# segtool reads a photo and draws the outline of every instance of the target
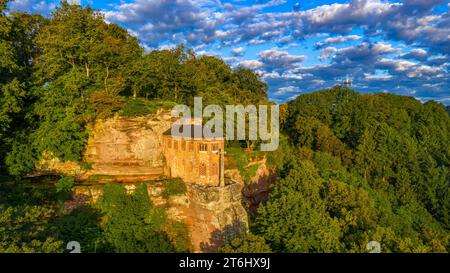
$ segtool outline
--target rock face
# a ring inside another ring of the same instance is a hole
[[[199,252],[216,252],[223,243],[225,237],[241,228],[246,228],[248,224],[247,214],[242,204],[242,185],[234,183],[223,187],[204,187],[196,185],[189,185],[187,193],[189,204],[185,211],[186,215],[186,223],[191,233],[191,239],[194,251]]]
[[[89,172],[89,175],[101,174],[116,175],[148,175],[156,177],[163,175],[164,169],[164,158],[162,142],[162,136],[163,132],[169,129],[173,121],[169,111],[161,110],[157,114],[141,117],[129,118],[125,118],[117,116],[110,119],[97,121],[90,135],[84,156],[84,161],[92,163],[92,168]]]
[[[226,237],[247,227],[248,220],[246,211],[242,205],[242,184],[233,183],[222,187],[208,187],[191,184],[187,185],[187,190],[185,194],[181,195],[171,196],[168,198],[163,197],[164,186],[164,182],[158,181],[153,181],[149,182],[142,182],[147,184],[148,194],[154,206],[159,207],[163,207],[167,209],[169,219],[180,221],[185,223],[187,227],[191,241],[191,252],[216,252],[223,242]],[[77,200],[84,200],[88,202],[95,203],[102,194],[103,190],[103,185],[98,184],[87,186],[78,186],[74,188],[73,199],[66,204],[67,208],[73,207]],[[136,183],[126,183],[127,190],[131,191],[135,189],[137,185]]]
[[[154,205],[158,207],[163,207],[167,209],[169,218],[184,222],[188,229],[192,244],[192,252],[215,252],[223,243],[224,237],[234,230],[247,227],[247,216],[246,211],[242,205],[242,184],[230,181],[225,187],[213,186],[202,186],[189,183],[185,194],[167,198],[163,197],[164,185],[164,180],[157,179],[165,174],[165,162],[163,148],[163,132],[169,129],[174,121],[169,111],[161,110],[155,114],[142,117],[130,118],[116,117],[105,120],[99,120],[90,130],[90,135],[84,155],[84,161],[92,164],[92,168],[88,170],[83,170],[79,163],[66,163],[50,159],[46,161],[46,171],[66,174],[75,175],[81,180],[85,180],[94,176],[102,176],[96,178],[97,183],[75,187],[73,200],[67,204],[66,208],[68,212],[82,202],[96,202],[103,191],[103,183],[109,183],[126,182],[127,190],[132,190],[136,187],[135,182],[147,183],[148,194]]]
[[[242,192],[247,205],[250,212],[256,214],[259,204],[266,201],[269,197],[270,185],[275,182],[277,178],[275,173],[270,169],[268,168],[264,159],[260,163],[255,176],[251,179],[250,183],[246,184]]]

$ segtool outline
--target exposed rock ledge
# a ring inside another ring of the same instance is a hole
[[[196,252],[215,252],[223,243],[224,236],[239,229],[247,227],[248,220],[246,211],[242,205],[242,184],[235,183],[227,185],[224,187],[207,187],[196,185],[187,185],[187,192],[183,195],[172,196],[167,199],[163,197],[164,183],[159,181],[154,181],[150,182],[141,182],[147,184],[148,194],[154,205],[158,207],[164,207],[168,209],[168,218],[186,223],[191,241],[191,251]],[[103,192],[103,184],[95,184],[90,186],[76,186],[74,189],[75,196],[85,196],[88,201],[92,202],[96,202]],[[138,184],[136,183],[126,183],[125,186],[130,191],[134,190]]]
[[[92,164],[90,169],[83,168],[81,162],[63,162],[49,155],[38,165],[38,173],[62,174],[75,176],[80,180],[90,180],[98,182],[88,186],[75,186],[75,194],[83,198],[74,198],[73,204],[78,200],[88,200],[95,202],[102,193],[103,183],[129,182],[124,185],[130,190],[134,189],[139,181],[148,185],[148,193],[155,206],[166,207],[168,211],[168,216],[186,223],[189,231],[192,243],[192,251],[215,252],[222,243],[225,232],[232,231],[235,226],[247,227],[247,214],[241,203],[242,195],[242,183],[231,183],[223,187],[205,187],[193,185],[188,185],[185,195],[175,196],[165,199],[162,195],[164,188],[164,181],[154,180],[163,176],[164,158],[162,148],[162,133],[171,127],[173,120],[169,111],[161,110],[156,113],[144,117],[126,118],[117,116],[104,120],[98,120],[91,129],[89,139],[83,156],[84,162]],[[91,180],[92,176],[98,178]]]

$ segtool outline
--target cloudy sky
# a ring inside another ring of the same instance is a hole
[[[293,98],[299,94],[336,85],[348,76],[354,80],[354,89],[365,92],[388,92],[415,97],[423,101],[432,99],[450,106],[450,4],[448,0],[260,0],[119,0],[102,1],[81,0],[81,5],[89,5],[102,11],[107,21],[116,23],[126,28],[133,35],[139,38],[146,50],[169,48],[182,43],[194,49],[198,55],[208,55],[219,56],[232,66],[244,66],[257,71],[268,84],[270,97],[279,102]],[[9,5],[12,10],[35,12],[47,15],[54,9],[58,2],[53,0],[15,0]]]

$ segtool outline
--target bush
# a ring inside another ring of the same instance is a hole
[[[81,252],[88,253],[97,252],[97,245],[101,236],[101,230],[99,226],[99,215],[96,210],[88,207],[84,207],[82,208],[78,208],[74,210],[69,214],[55,220],[51,226],[56,229],[59,239],[67,243],[71,241],[76,241],[80,243],[81,247]]]
[[[82,168],[85,170],[90,170],[94,167],[93,166],[92,162],[84,162]]]
[[[259,164],[254,164],[249,166],[249,161],[250,163],[249,157],[253,157],[254,159],[258,159],[262,155],[255,152],[246,153],[243,148],[237,145],[232,145],[229,147],[227,147],[226,152],[229,159],[225,168],[230,169],[237,168],[239,171],[244,183],[248,183],[251,179],[251,178],[255,176],[257,171],[259,167]]]
[[[146,185],[142,184],[132,193],[129,195],[123,185],[115,184],[107,184],[104,188],[104,193],[98,204],[101,210],[105,215],[105,221],[103,225],[104,235],[102,241],[102,249],[109,252],[130,253],[157,253],[172,252],[175,251],[166,234],[161,229],[161,225],[166,222],[165,210],[153,208],[147,193]]]
[[[70,193],[71,190],[74,185],[74,178],[72,177],[65,176],[58,180],[58,181],[55,186],[56,186],[56,192],[59,193],[65,194]]]
[[[228,242],[223,246],[219,248],[219,252],[224,253],[270,253],[272,252],[269,246],[265,241],[264,237],[250,233],[240,235]]]
[[[181,195],[185,193],[186,191],[186,186],[183,180],[178,178],[174,179],[170,179],[165,181],[164,183],[164,187],[163,196],[166,198],[173,195]]]
[[[119,112],[121,116],[128,117],[144,116],[149,114],[153,114],[157,112],[161,108],[165,109],[169,109],[176,105],[174,102],[163,101],[159,100],[148,100],[140,98],[134,99],[128,99],[126,103],[124,108]]]
[[[31,206],[25,205],[10,207],[4,207],[0,204],[0,253],[59,253],[63,251],[63,242],[56,239],[54,229],[48,227],[49,220],[56,216],[56,212],[49,206]]]
[[[174,251],[179,253],[188,252],[189,252],[190,244],[190,240],[187,227],[183,222],[177,221],[170,221],[163,225],[163,229],[167,235],[170,241],[174,248]]]
[[[33,169],[37,160],[36,153],[31,147],[28,143],[24,144],[17,142],[13,143],[12,151],[6,156],[6,166],[7,164],[9,174],[17,176],[23,175],[31,172]]]

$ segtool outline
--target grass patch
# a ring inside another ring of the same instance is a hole
[[[163,197],[167,198],[167,197],[175,195],[181,195],[185,193],[186,191],[186,186],[182,179],[176,178],[175,179],[171,179],[164,181],[164,186]]]
[[[116,177],[112,175],[93,175],[91,176],[88,177],[90,178],[86,179],[90,182],[94,182],[102,179],[112,179]]]
[[[83,162],[82,169],[85,170],[91,170],[93,169],[93,165],[92,162]]]
[[[226,153],[228,157],[234,159],[228,163],[230,164],[227,164],[226,168],[237,168],[241,173],[244,171],[244,167],[248,164],[248,160],[247,156],[242,148],[238,146],[234,146],[230,147],[226,147]]]
[[[255,176],[259,167],[259,164],[256,164],[249,166],[247,170],[247,175],[248,173],[249,179],[250,179]]]
[[[119,114],[124,117],[131,117],[144,116],[150,114],[154,114],[160,109],[170,109],[177,104],[174,102],[158,100],[150,100],[139,98],[133,99],[131,98],[126,101],[126,103],[123,109],[119,111]]]
[[[250,152],[246,152],[243,148],[236,144],[226,147],[226,153],[228,158],[227,163],[225,167],[227,169],[238,169],[245,184],[246,183],[250,182],[251,178],[255,176],[257,171],[259,167],[259,164],[255,164],[248,166],[250,162],[258,161],[264,154],[254,151]]]

